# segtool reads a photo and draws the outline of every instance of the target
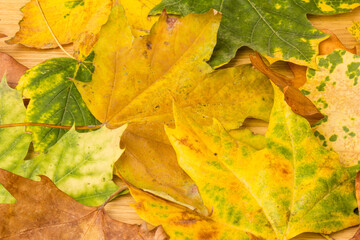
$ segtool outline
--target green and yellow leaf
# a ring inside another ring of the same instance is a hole
[[[317,107],[326,117],[314,126],[315,135],[324,147],[331,149],[339,153],[340,161],[346,165],[352,165],[357,164],[360,159],[360,115],[359,106],[360,98],[359,94],[360,86],[360,57],[344,50],[334,50],[331,54],[319,57],[317,58],[318,70],[308,69],[307,74],[308,81],[302,88],[302,92],[310,99],[312,100]]]
[[[111,130],[104,128],[94,132],[84,133],[81,134],[72,129],[68,132],[53,146],[46,152],[37,156],[33,159],[24,161],[20,158],[17,159],[16,166],[12,168],[3,168],[18,175],[35,180],[39,180],[39,175],[44,175],[50,178],[58,188],[81,203],[90,206],[97,206],[102,204],[111,194],[115,192],[118,188],[112,180],[113,176],[113,165],[123,152],[119,146],[119,140],[126,127],[124,126],[115,130]],[[6,198],[1,202],[11,202],[14,198]],[[2,189],[0,196],[3,196],[4,189]]]
[[[215,0],[199,0],[195,2],[192,0],[164,0],[150,12],[153,14],[159,14],[164,9],[172,14],[177,14],[186,15],[190,13],[202,13],[207,12],[210,8],[215,9],[223,13],[223,18],[219,29],[218,42],[214,51],[210,64],[215,67],[220,66],[230,61],[235,55],[237,50],[243,46],[247,46],[259,52],[271,61],[284,60],[303,65],[315,68],[316,64],[315,59],[318,52],[318,44],[322,41],[327,38],[327,35],[313,27],[307,18],[307,14],[321,15],[328,14],[335,14],[349,11],[360,5],[360,0],[350,0],[332,1],[316,0],[312,1],[306,0],[297,1],[287,0],[263,1],[264,0],[250,0],[246,1],[242,0],[225,0],[221,1]]]
[[[134,206],[141,217],[153,224],[161,224],[170,236],[175,239],[250,239],[249,234],[262,239],[290,239],[304,232],[316,232],[326,234],[359,224],[358,216],[353,211],[357,207],[354,189],[354,180],[358,166],[349,169],[342,166],[336,153],[326,149],[319,144],[307,120],[293,113],[284,100],[284,96],[279,89],[275,89],[275,100],[266,137],[266,148],[259,150],[233,139],[216,120],[211,128],[199,125],[193,119],[182,112],[179,108],[175,109],[176,128],[166,130],[177,155],[179,164],[198,186],[202,199],[212,214],[205,216],[201,215],[172,203],[168,203],[157,197],[132,188],[131,192],[138,203]]]
[[[27,109],[25,121],[30,122],[51,124],[65,126],[73,126],[71,125],[82,126],[95,125],[99,123],[87,108],[78,91],[74,85],[73,79],[84,81],[91,81],[93,69],[92,63],[93,53],[85,61],[80,63],[74,59],[68,58],[58,58],[48,60],[36,66],[29,70],[21,77],[17,89],[21,90],[24,97],[30,98],[30,102]],[[26,129],[33,133],[33,138],[34,148],[36,152],[43,152],[56,143],[68,130],[55,128],[30,126]]]

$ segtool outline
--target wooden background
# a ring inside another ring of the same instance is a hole
[[[352,35],[345,29],[350,26],[355,21],[360,21],[360,8],[359,8],[350,13],[330,16],[308,16],[315,27],[322,29],[329,29],[337,35],[346,47],[350,48],[356,45],[360,50],[360,43],[355,41]],[[0,39],[0,52],[4,52],[14,57],[15,59],[29,68],[50,58],[59,57],[67,57],[60,49],[50,50],[38,50],[25,47],[21,45],[8,45],[3,41],[9,38]],[[19,9],[29,0],[0,0],[0,32],[11,37],[19,30],[18,23],[23,16]],[[139,224],[143,222],[128,203],[134,203],[134,200],[129,196],[124,196],[108,204],[106,208],[109,215],[115,219],[128,223],[135,224]],[[356,230],[356,227],[332,234],[330,239],[343,240],[347,240],[351,238]],[[244,48],[239,51],[235,60],[232,61],[231,64],[240,64],[249,63],[248,55],[251,50]],[[259,133],[264,133],[267,127],[262,123],[250,121],[246,123],[255,131]],[[305,233],[293,239],[302,240],[309,239],[316,240],[325,239],[322,235],[316,234]],[[277,64],[277,68],[282,71],[286,72],[283,64]],[[71,45],[64,48],[71,53]]]

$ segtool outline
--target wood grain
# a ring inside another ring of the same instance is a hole
[[[60,49],[46,50],[38,50],[25,47],[21,45],[7,45],[4,41],[15,34],[19,28],[18,23],[23,16],[19,9],[28,1],[26,0],[0,0],[0,33],[7,34],[8,38],[0,39],[0,52],[4,52],[12,56],[21,63],[30,68],[50,58],[61,57],[67,57]],[[331,16],[308,16],[315,27],[322,29],[328,29],[335,33],[342,41],[346,47],[352,47],[356,45],[360,48],[360,45],[346,29],[355,21],[360,21],[360,8],[359,8],[350,13]],[[106,208],[107,212],[114,218],[127,223],[136,224],[140,224],[143,222],[129,204],[134,203],[134,200],[129,196],[124,196],[108,204]],[[243,48],[238,51],[237,56],[231,63],[231,65],[245,64],[250,62],[248,56],[251,50],[247,48]],[[351,238],[356,231],[356,227],[354,227],[331,235],[331,238],[337,240],[346,240]],[[266,132],[266,126],[263,122],[249,120],[245,123],[254,131],[262,134]],[[318,234],[305,233],[293,239],[300,240],[320,240],[325,238]],[[278,63],[274,66],[281,72],[288,72],[283,63]],[[65,46],[66,51],[72,53],[72,46]]]

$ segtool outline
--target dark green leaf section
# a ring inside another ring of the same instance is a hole
[[[73,59],[69,58],[61,58],[51,59],[44,62],[27,71],[27,72],[20,80],[18,88],[23,91],[23,96],[31,99],[27,109],[25,121],[27,122],[44,123],[65,126],[82,126],[95,125],[99,123],[87,108],[73,82],[74,79],[85,82],[90,82],[93,70],[92,60],[95,54],[91,54],[85,61],[80,63]],[[27,130],[33,133],[33,138],[34,148],[36,152],[43,152],[57,142],[68,130],[62,129],[29,126]]]
[[[223,13],[222,21],[219,29],[218,42],[216,46],[210,63],[213,67],[220,66],[227,62],[235,56],[237,49],[243,46],[247,46],[259,52],[264,55],[278,59],[279,58],[312,67],[315,67],[315,57],[317,54],[317,44],[328,36],[314,28],[308,20],[305,14],[333,14],[346,12],[360,5],[360,0],[337,1],[325,0],[275,0],[269,1],[257,0],[164,0],[149,13],[151,14],[158,14],[164,9],[171,14],[177,14],[186,15],[190,13],[203,13],[208,11],[212,8],[217,10]]]

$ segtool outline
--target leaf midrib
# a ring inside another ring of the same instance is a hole
[[[126,109],[130,108],[132,103],[139,98],[144,94],[155,84],[164,78],[164,77],[177,63],[183,59],[186,54],[194,45],[200,38],[208,25],[213,23],[214,22],[210,20],[202,29],[191,45],[186,49],[180,57],[176,60],[172,66],[157,79],[149,85],[142,91],[129,101],[127,105],[125,106],[119,111],[110,118],[107,122],[109,122],[113,119],[122,114]],[[148,77],[150,74],[149,72],[149,74]]]
[[[225,164],[219,158],[219,163],[224,166],[227,170],[235,176],[242,185],[246,188],[249,193],[261,208],[262,211],[266,217],[268,221],[268,222],[276,235],[278,238],[278,232],[277,232],[275,227],[272,222],[270,216],[265,212],[265,208],[261,207],[263,205],[261,205],[259,200],[252,192],[246,182],[242,180]],[[211,148],[206,144],[193,128],[191,125],[191,129],[193,133],[204,145],[208,150],[208,151],[212,152]],[[233,228],[235,227],[231,225],[232,229]],[[225,224],[223,225],[227,225],[227,226],[229,225]],[[179,139],[176,140],[180,141]],[[254,149],[251,147],[250,147],[250,148]],[[242,144],[241,142],[240,144]],[[239,229],[238,227],[237,229]],[[243,229],[242,231],[244,231]]]

